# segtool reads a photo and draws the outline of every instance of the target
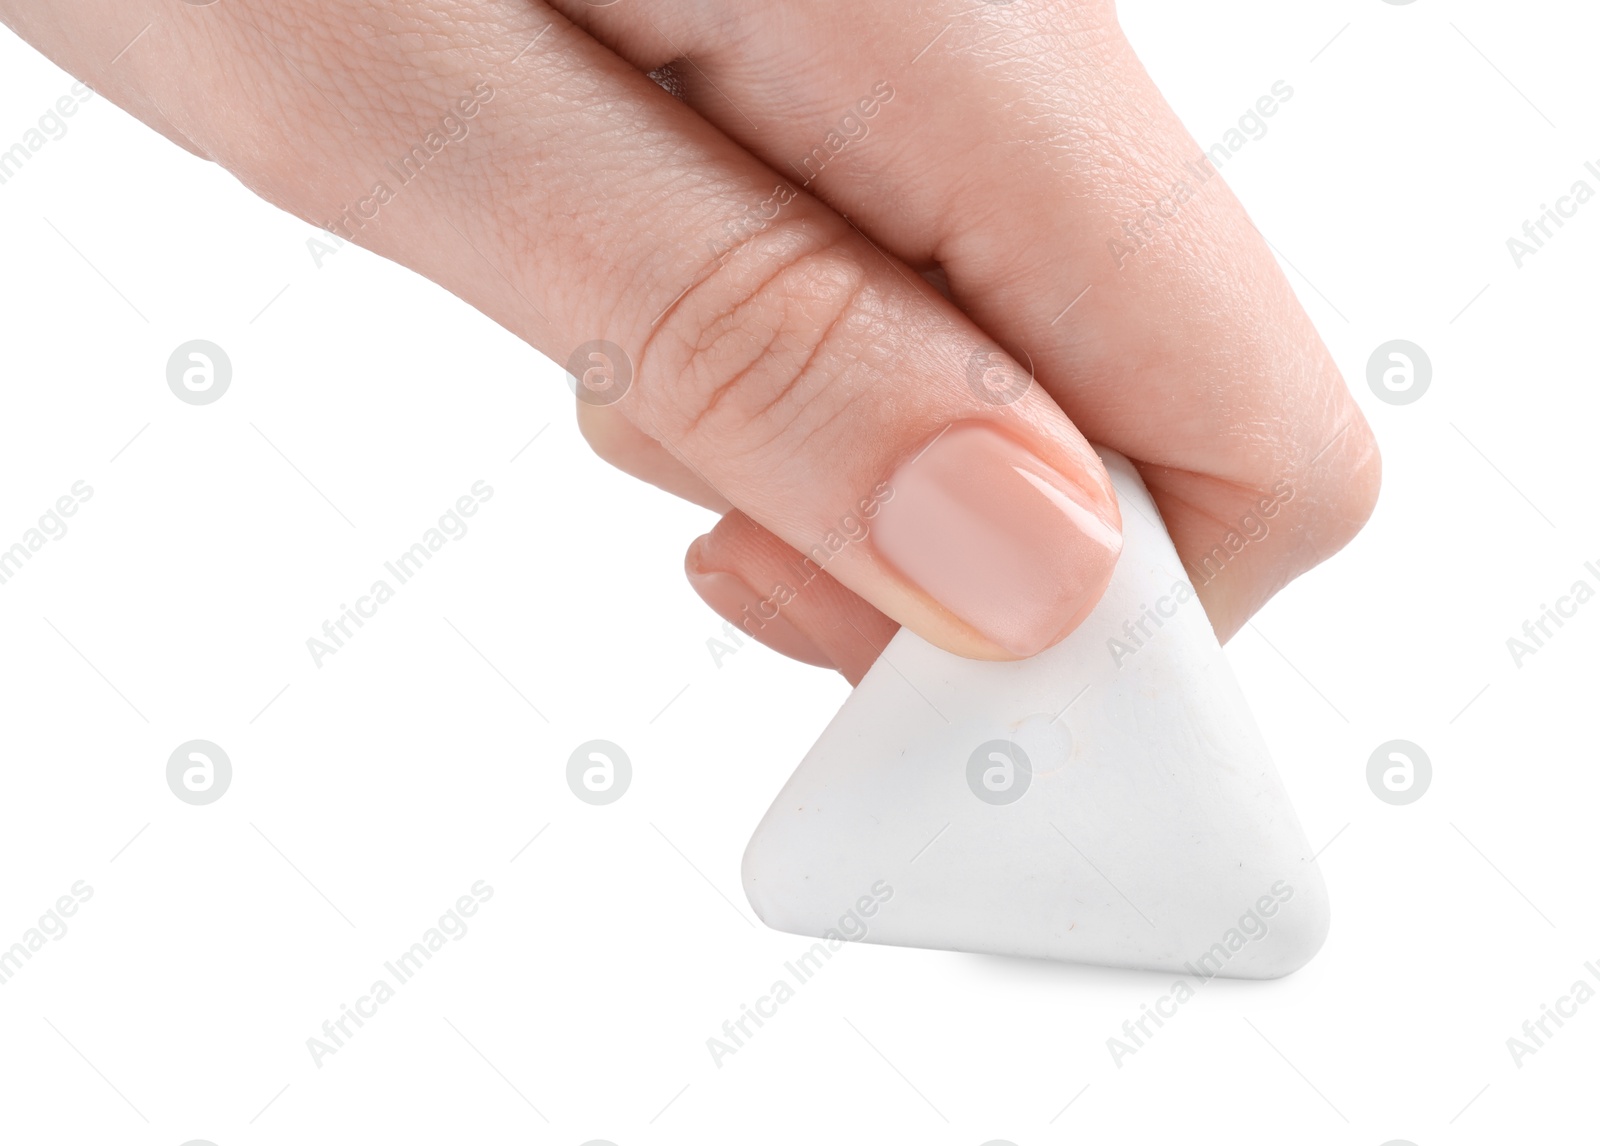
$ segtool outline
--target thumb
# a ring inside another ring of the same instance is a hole
[[[569,363],[581,399],[587,372],[597,401],[616,396],[614,407],[730,502],[798,552],[794,578],[752,588],[758,613],[776,613],[823,571],[895,621],[954,653],[991,660],[1027,657],[1057,642],[1078,624],[1101,598],[1121,548],[1120,513],[1100,460],[1052,399],[946,301],[915,286],[908,272],[870,249],[819,205],[809,205],[792,220],[750,239],[678,300],[637,350],[637,381],[618,395],[614,370],[632,371],[633,356],[598,373]]]

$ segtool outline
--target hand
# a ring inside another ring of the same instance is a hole
[[[811,552],[820,571],[778,614],[819,658],[857,678],[898,623],[961,655],[1026,656],[1060,639],[1094,606],[1115,562],[1121,517],[1089,439],[1137,460],[1217,629],[1225,638],[1284,583],[1342,546],[1371,512],[1379,476],[1372,436],[1260,236],[1152,87],[1102,3],[852,5],[621,0],[605,6],[496,0],[473,5],[233,0],[0,0],[0,16],[57,62],[182,145],[223,165],[269,201],[430,276],[587,380],[579,413],[600,454],[641,477],[732,514],[691,552],[691,570],[712,597],[767,587],[774,570]],[[676,97],[644,74],[683,59],[663,75]],[[1270,533],[1234,547],[1270,514]]]

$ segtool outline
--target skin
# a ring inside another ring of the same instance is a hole
[[[580,427],[598,453],[617,467],[727,515],[690,553],[691,569],[731,573],[764,592],[860,498],[950,422],[990,421],[1086,488],[1121,520],[1091,441],[1123,452],[1139,465],[1218,633],[1226,640],[1283,585],[1345,545],[1372,512],[1381,470],[1374,440],[1330,357],[1246,212],[1204,160],[1133,54],[1108,3],[1044,0],[847,4],[832,0],[485,1],[472,5],[386,0],[0,0],[0,17],[47,56],[182,146],[222,165],[264,198],[320,227],[365,200],[353,240],[436,280],[560,363],[593,338],[622,347],[635,382],[614,405],[579,404]],[[1009,656],[878,558],[870,545],[851,545],[783,609],[785,618],[854,681],[901,624],[962,656]],[[981,347],[1001,347],[1036,384],[1010,405],[986,401],[968,384],[967,361]],[[373,185],[453,112],[467,131],[376,207]],[[1278,502],[1269,531],[1210,576],[1201,563],[1267,498]],[[833,131],[849,144],[804,167]],[[892,92],[867,118],[856,109],[885,84]]]

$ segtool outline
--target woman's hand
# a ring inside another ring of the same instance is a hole
[[[676,0],[309,3],[305,0],[0,0],[0,17],[71,72],[184,146],[223,165],[269,201],[430,276],[579,376],[583,430],[603,457],[657,484],[732,514],[690,551],[691,577],[725,614],[773,596],[780,573],[810,554],[807,581],[754,634],[858,677],[898,623],[963,656],[1024,657],[1061,639],[1099,599],[1119,549],[1120,511],[1089,440],[1120,450],[1138,462],[1217,630],[1226,638],[1283,584],[1345,544],[1371,512],[1380,473],[1371,433],[1259,234],[1133,58],[1109,4],[1038,0],[840,4],[824,0]]]

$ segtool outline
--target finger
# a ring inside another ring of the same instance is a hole
[[[603,460],[620,470],[670,493],[724,515],[732,508],[730,503],[697,473],[672,454],[667,448],[608,406],[598,406],[579,400],[577,404],[577,420],[580,431],[594,452]]]
[[[1120,35],[1110,3],[971,4],[968,0],[927,0],[910,6],[791,2],[757,8],[725,1],[584,9],[582,19],[623,52],[653,58],[671,46],[691,61],[674,67],[685,100],[773,166],[845,213],[888,252],[918,267],[941,267],[959,304],[1017,357],[1031,362],[1040,381],[1087,436],[1136,459],[1219,632],[1227,636],[1283,583],[1338,549],[1363,524],[1375,501],[1380,469],[1375,443],[1341,376],[1273,257],[1219,171],[1246,137],[1236,130],[1208,153],[1191,139]],[[1249,109],[1250,124],[1266,128],[1295,93],[1279,82]],[[1276,516],[1268,538],[1233,552],[1242,524],[1257,521],[1266,502]]]
[[[244,0],[172,13],[170,4],[95,2],[103,17],[81,39],[39,37],[66,64],[98,72],[111,94],[149,93],[186,135],[272,201],[427,274],[560,361],[597,354],[632,374],[615,388],[617,410],[753,518],[894,619],[955,653],[999,659],[1029,655],[1061,639],[1099,599],[1120,548],[1120,515],[1100,460],[1054,403],[1036,389],[1008,408],[988,406],[967,383],[966,362],[983,337],[965,316],[815,200],[775,185],[770,171],[671,95],[553,12],[510,0],[473,5],[299,6]],[[102,61],[139,20],[154,26],[112,71]]]
[[[577,420],[581,432],[598,457],[622,471],[672,494],[722,514],[732,509],[730,503],[664,445],[645,434],[609,406],[597,405],[580,400],[577,404]],[[923,278],[948,299],[948,289],[937,269],[924,272]],[[785,543],[774,540],[779,547]]]
[[[803,556],[738,511],[726,515],[711,532],[692,543],[684,564],[691,584],[704,601],[743,636],[749,636],[783,654],[816,666],[835,668],[856,685],[898,629],[897,625],[825,572],[808,564]]]

